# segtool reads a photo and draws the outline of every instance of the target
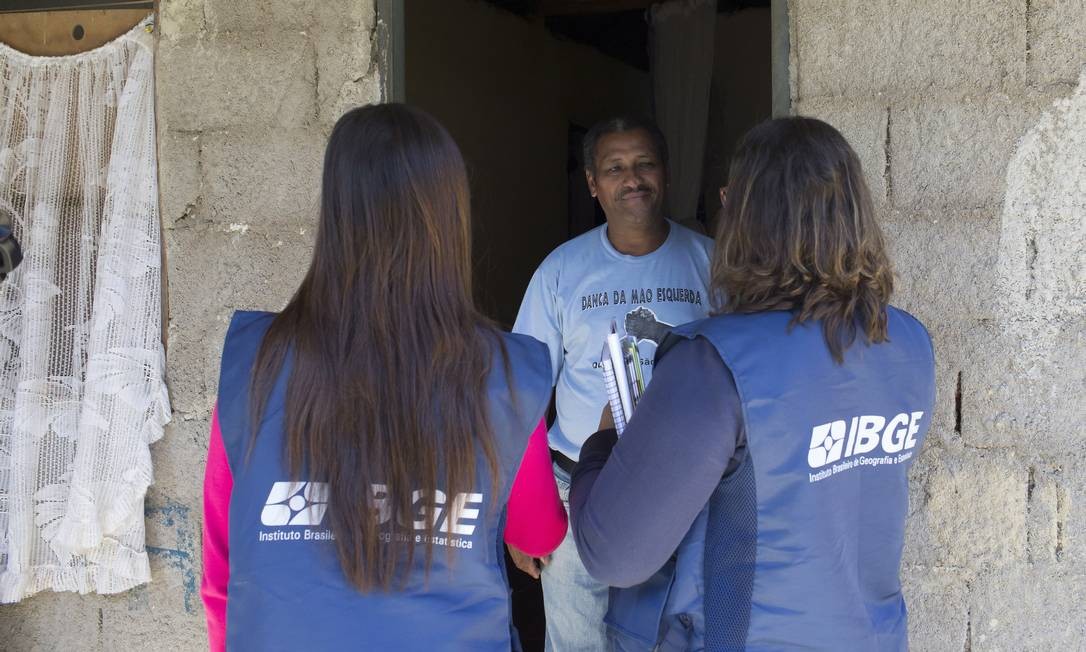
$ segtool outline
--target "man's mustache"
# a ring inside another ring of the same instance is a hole
[[[622,192],[618,195],[618,199],[623,199],[630,194],[641,192],[648,193],[653,193],[654,191],[652,188],[646,185],[640,185],[637,187],[632,189],[628,189]]]

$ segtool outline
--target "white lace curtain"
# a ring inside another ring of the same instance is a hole
[[[32,57],[0,45],[0,207],[11,214],[25,256],[22,266],[0,285],[0,602],[14,602],[42,590],[114,593],[150,580],[144,540],[143,499],[153,476],[148,445],[161,437],[170,412],[164,380],[164,352],[161,340],[161,242],[157,195],[152,43],[146,21],[121,38],[87,53],[62,57]]]
[[[698,199],[701,192],[710,95],[714,59],[717,0],[673,0],[652,6],[650,13],[652,33],[652,77],[656,119],[669,145],[669,211],[672,219],[698,230],[703,230],[696,218]]]

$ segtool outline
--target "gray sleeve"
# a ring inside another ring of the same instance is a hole
[[[719,482],[735,452],[742,426],[741,407],[734,380],[713,346],[704,338],[680,341],[657,364],[651,382],[623,436],[615,443],[614,431],[601,431],[585,442],[572,482],[570,509],[573,532],[582,561],[591,575],[601,582],[622,588],[644,582],[672,555]]]
[[[547,345],[550,354],[552,378],[552,386],[556,383],[564,361],[564,349],[560,309],[556,276],[545,260],[533,275],[521,303],[512,332],[531,336]]]

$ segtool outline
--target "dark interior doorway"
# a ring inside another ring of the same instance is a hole
[[[585,181],[583,144],[588,128],[581,125],[570,124],[567,139],[567,239],[575,237],[605,223],[606,217],[600,205],[591,195]]]
[[[589,125],[622,112],[652,116],[653,100],[650,55],[651,35],[646,15],[648,0],[402,0],[403,36],[403,99],[432,113],[448,128],[463,152],[472,182],[476,291],[481,307],[504,326],[511,326],[532,273],[547,254],[564,241],[602,223],[605,217],[585,187],[581,142]],[[719,0],[706,154],[702,178],[704,217],[710,222],[718,203],[717,188],[726,183],[727,163],[739,135],[772,113],[771,0]],[[544,626],[539,583],[509,566],[514,595],[514,617],[526,650],[542,650]]]

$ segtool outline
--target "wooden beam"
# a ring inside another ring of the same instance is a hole
[[[580,15],[615,12],[641,9],[645,9],[660,0],[541,0],[539,4],[538,13],[545,16],[552,15]]]
[[[125,10],[60,11],[8,14],[0,15],[0,41],[19,51],[36,56],[56,56],[74,54],[98,47],[125,33],[151,13],[149,9],[123,9]]]
[[[11,13],[100,9],[104,10],[119,9],[153,9],[154,0],[5,0],[0,7],[0,13]]]

